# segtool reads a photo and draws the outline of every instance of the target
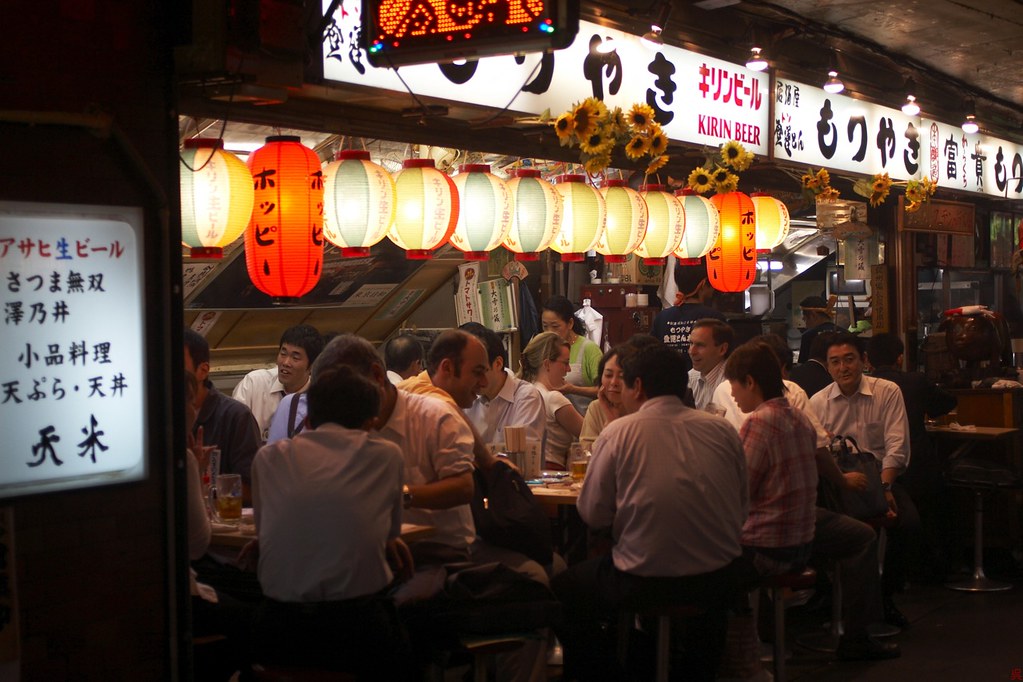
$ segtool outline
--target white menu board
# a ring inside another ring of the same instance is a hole
[[[0,202],[0,265],[3,342],[0,346],[0,431],[3,435],[0,498],[53,490],[88,487],[144,478],[146,474],[146,386],[144,369],[143,252],[143,222],[141,208]]]
[[[415,94],[539,115],[547,110],[555,117],[586,97],[597,97],[610,106],[619,106],[627,111],[634,103],[647,103],[655,110],[656,118],[670,139],[714,146],[735,138],[750,151],[765,156],[769,149],[770,75],[669,45],[650,50],[634,35],[581,20],[578,33],[570,47],[555,52],[489,57],[460,64],[431,64],[400,67],[401,76]],[[359,3],[342,3],[331,18],[323,38],[323,70],[325,79],[407,93],[395,70],[370,66],[361,47]],[[603,55],[597,48],[610,40],[614,51]],[[330,7],[330,0],[323,0],[324,12]]]

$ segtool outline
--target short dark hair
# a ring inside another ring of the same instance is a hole
[[[700,264],[694,266],[682,265],[676,262],[673,274],[674,281],[680,293],[687,296],[691,295],[697,290],[707,277],[707,272],[705,262],[705,258],[701,258]]]
[[[811,342],[809,353],[810,359],[815,359],[819,361],[826,361],[827,349],[830,339],[839,332],[836,330],[827,330],[817,333]]]
[[[280,339],[279,347],[283,346],[285,343],[302,348],[305,352],[311,366],[324,348],[324,341],[323,337],[317,329],[311,325],[301,324],[290,327],[285,330]]]
[[[822,296],[812,295],[804,298],[800,303],[800,308],[810,308],[825,309],[827,306],[827,302]]]
[[[468,343],[473,340],[472,336],[466,332],[456,329],[445,331],[435,338],[429,350],[427,357],[427,372],[431,378],[435,375],[442,361],[446,359],[451,360],[454,366],[454,371],[456,375],[460,372],[463,351]]]
[[[190,328],[186,328],[183,333],[184,347],[188,351],[194,367],[204,363],[208,363],[210,358],[210,349],[208,341],[201,334]]]
[[[861,357],[865,355],[865,341],[858,336],[845,331],[839,331],[828,337],[824,344],[824,357],[826,360],[827,354],[831,347],[842,345],[849,345],[853,346]]]
[[[417,338],[408,334],[402,334],[390,339],[384,346],[383,353],[386,369],[399,373],[405,372],[416,360],[423,361],[423,349]]]
[[[482,342],[487,351],[488,357],[488,362],[492,365],[497,358],[503,359],[503,367],[507,367],[509,362],[507,351],[503,343],[499,334],[493,330],[477,322],[469,322],[460,326],[459,329],[475,336]]]
[[[336,423],[348,428],[354,429],[362,427],[367,421],[378,415],[381,399],[380,390],[378,386],[351,366],[343,365],[334,365],[319,373],[316,380],[312,382],[307,392],[309,426],[315,428],[326,423]]]
[[[895,366],[899,356],[904,353],[905,347],[899,336],[889,333],[879,333],[873,335],[867,344],[867,355],[870,362],[874,367],[889,366]]]
[[[749,340],[764,343],[773,351],[779,362],[783,370],[787,371],[791,369],[793,365],[793,355],[792,350],[787,343],[780,335],[771,333],[756,336]]]
[[[728,344],[728,349],[726,353],[726,357],[731,353],[734,345],[734,330],[729,324],[721,320],[714,318],[701,318],[693,324],[692,329],[703,328],[707,328],[711,330],[715,345]]]
[[[563,296],[556,295],[550,297],[543,305],[543,310],[549,310],[555,313],[561,320],[570,325],[577,334],[583,334],[585,330],[581,320],[575,316],[575,306],[570,300]]]
[[[688,384],[688,373],[685,360],[680,352],[663,344],[657,344],[638,349],[634,348],[621,354],[619,358],[625,384],[630,387],[634,386],[636,379],[640,379],[647,399],[671,394],[685,401]]]
[[[751,377],[760,390],[765,400],[784,396],[784,387],[781,368],[776,352],[766,343],[755,339],[743,344],[734,351],[725,363],[724,376],[726,380],[744,381],[747,376]]]
[[[334,338],[319,355],[311,368],[312,381],[316,382],[320,375],[332,368],[338,366],[349,366],[362,376],[370,377],[373,365],[382,366],[382,361],[371,343],[362,337],[349,333],[342,333]]]

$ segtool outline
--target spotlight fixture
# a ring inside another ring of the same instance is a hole
[[[838,94],[844,91],[845,87],[843,82],[838,78],[838,74],[836,70],[831,70],[827,73],[829,77],[823,85],[823,89],[830,94]]]
[[[762,55],[762,48],[755,46],[751,48],[749,57],[746,63],[746,67],[754,71],[760,72],[766,70],[769,65],[767,60]]]
[[[907,94],[906,98],[906,102],[902,105],[901,109],[904,114],[908,116],[917,116],[920,112],[920,107],[916,100],[915,92],[916,88],[914,80],[911,78],[907,78],[905,85],[905,89]]]
[[[657,18],[651,24],[650,30],[641,37],[641,41],[650,49],[657,50],[664,45],[662,34],[672,10],[672,6],[670,2],[662,2]]]
[[[975,104],[973,100],[966,100],[966,114],[965,119],[961,126],[964,133],[969,134],[976,134],[979,130],[979,126],[976,121],[975,110]]]

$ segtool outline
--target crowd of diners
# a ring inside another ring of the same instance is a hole
[[[281,336],[275,368],[253,370],[226,397],[210,381],[210,349],[203,336],[186,329],[184,346],[189,442],[187,459],[193,631],[197,639],[213,635],[220,645],[210,653],[196,645],[196,678],[225,679],[257,662],[348,672],[361,679],[420,679],[426,669],[421,622],[414,628],[405,614],[427,612],[455,571],[497,563],[548,588],[561,610],[519,650],[497,657],[498,680],[546,680],[548,659],[564,647],[564,680],[625,679],[614,641],[620,612],[663,603],[688,604],[699,612],[678,634],[679,672],[687,679],[713,679],[734,653],[726,647],[726,632],[753,609],[749,594],[765,576],[840,565],[844,629],[836,655],[841,661],[899,657],[898,643],[869,636],[868,625],[883,620],[903,628],[910,626],[895,604],[911,558],[921,555],[921,514],[935,504],[923,417],[949,411],[955,401],[913,373],[901,372],[901,342],[887,333],[864,340],[823,320],[808,326],[807,358],[796,367],[786,340],[767,334],[736,345],[734,330],[711,305],[702,280],[657,316],[652,335],[639,335],[604,352],[585,336],[569,300],[557,296],[543,305],[542,330],[524,344],[519,368],[512,368],[501,336],[477,323],[441,332],[425,351],[415,337],[398,335],[379,348],[355,334],[325,336],[307,324],[290,327]],[[585,526],[610,538],[609,548],[569,565],[557,554],[544,562],[477,536],[470,506],[478,473],[516,466],[500,453],[505,426],[523,426],[528,440],[542,443],[545,468],[564,471],[572,442],[592,454],[575,509]],[[220,472],[241,474],[257,537],[235,558],[210,547],[211,528],[202,497],[202,478],[212,446],[220,449]],[[840,471],[829,447],[834,435],[850,436],[874,456],[889,510],[879,519],[853,519],[818,491],[864,491],[866,476]],[[430,536],[406,543],[400,536],[402,522],[429,526]],[[888,527],[883,579],[878,573],[878,524]],[[807,299],[808,317],[820,306]]]

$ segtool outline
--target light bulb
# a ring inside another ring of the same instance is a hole
[[[906,102],[903,104],[901,109],[904,114],[908,116],[915,116],[920,113],[920,107],[916,100],[915,96],[911,95],[907,95]]]
[[[844,91],[845,87],[842,81],[838,77],[838,72],[832,70],[827,73],[829,77],[823,86],[823,89],[830,94],[838,94]]]
[[[979,127],[975,119],[975,114],[968,114],[965,120],[962,125],[962,129],[964,133],[970,134],[974,134],[979,131]]]
[[[768,69],[768,63],[761,53],[761,48],[757,47],[752,47],[750,51],[750,55],[746,65],[748,69],[759,72]]]

